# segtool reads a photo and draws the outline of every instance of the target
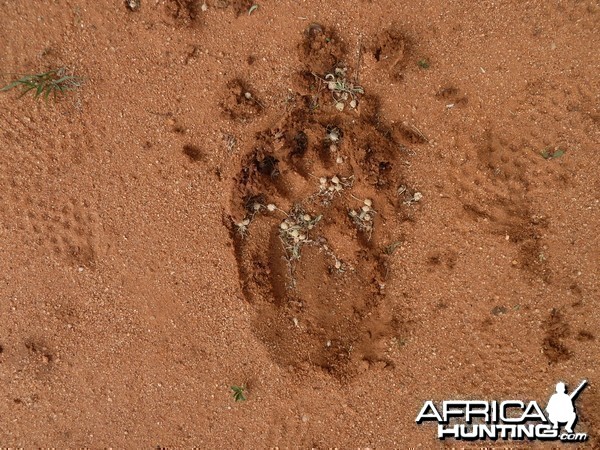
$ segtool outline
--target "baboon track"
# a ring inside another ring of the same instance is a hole
[[[320,368],[343,380],[372,366],[389,367],[394,364],[385,354],[390,340],[402,333],[403,321],[386,297],[385,286],[390,274],[388,262],[389,245],[400,240],[402,210],[411,207],[398,189],[405,184],[400,170],[405,148],[399,141],[407,138],[402,130],[391,128],[380,118],[377,99],[368,96],[362,97],[358,108],[341,112],[330,106],[330,91],[297,93],[293,106],[275,126],[258,134],[252,147],[245,157],[235,185],[229,226],[233,237],[241,282],[245,297],[256,309],[255,331],[277,362],[285,367],[308,369]],[[333,64],[343,59],[340,55],[323,58],[328,52],[319,47],[317,67],[323,68],[325,58]],[[305,38],[310,42],[316,39],[315,34],[326,33],[321,26],[312,25]],[[312,47],[307,44],[300,47],[310,56]],[[311,107],[316,101],[323,106],[317,109]]]

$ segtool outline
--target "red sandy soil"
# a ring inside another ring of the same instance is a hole
[[[268,448],[353,448],[462,447],[463,442],[438,442],[434,424],[415,425],[415,417],[426,399],[536,399],[544,406],[559,379],[573,387],[584,378],[590,383],[577,400],[578,431],[590,434],[585,448],[600,447],[599,334],[600,258],[599,91],[600,5],[595,1],[370,1],[262,0],[250,16],[252,2],[215,0],[142,0],[140,9],[131,12],[125,2],[21,1],[0,1],[0,68],[3,86],[20,75],[62,67],[83,78],[83,86],[48,102],[12,90],[0,94],[0,314],[0,446]],[[364,88],[338,112],[324,77],[344,67],[343,81]],[[293,259],[293,239],[280,227],[287,214],[315,221]],[[318,178],[335,176],[348,182],[339,193],[322,192]],[[369,226],[348,215],[371,201]],[[247,385],[246,402],[234,402],[230,385]],[[529,442],[527,447],[550,448],[558,444]],[[338,141],[326,138],[335,129]]]

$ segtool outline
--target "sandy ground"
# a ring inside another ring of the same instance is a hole
[[[83,85],[54,101],[37,101],[14,90],[0,94],[0,370],[0,446],[269,448],[462,447],[462,442],[436,440],[434,424],[415,425],[415,417],[426,399],[535,399],[544,405],[560,379],[572,388],[584,378],[590,383],[577,400],[578,431],[590,434],[586,448],[600,447],[599,298],[600,294],[599,51],[600,5],[595,1],[370,1],[262,0],[249,16],[250,1],[226,1],[142,0],[140,10],[130,11],[124,2],[44,1],[0,1],[0,67],[2,86],[20,75],[62,67],[83,78]],[[330,73],[351,92],[345,99],[329,89]],[[231,385],[246,385],[246,402],[233,402]],[[555,447],[557,443],[528,443],[531,448]]]

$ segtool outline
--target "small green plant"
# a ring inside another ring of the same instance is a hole
[[[301,247],[305,244],[312,243],[310,239],[309,233],[317,224],[322,219],[322,215],[312,216],[306,213],[301,206],[295,205],[285,219],[279,224],[279,234],[287,253],[289,261],[298,260],[300,256]]]
[[[46,99],[52,94],[56,98],[58,93],[62,94],[67,91],[74,89],[81,86],[81,78],[66,74],[66,68],[60,68],[39,74],[27,75],[4,86],[0,91],[7,91],[20,86],[22,89],[21,97],[32,90],[36,99],[42,96]]]
[[[372,207],[372,199],[364,199],[361,207],[356,210],[352,209],[348,210],[348,214],[352,221],[358,229],[366,234],[369,240],[370,240],[374,225],[373,218],[376,211]],[[351,196],[355,198],[357,197]]]
[[[559,158],[565,154],[564,150],[558,147],[553,150],[552,150],[548,148],[544,149],[541,153],[542,157],[547,160]]]
[[[248,12],[248,14],[249,16],[259,8],[259,5],[257,4],[252,5],[249,9]]]
[[[233,397],[235,402],[239,402],[247,400],[246,399],[246,387],[245,385],[237,386],[238,385],[234,385],[230,387],[233,392]]]
[[[360,94],[364,94],[364,90],[361,86],[355,85],[346,79],[347,68],[336,68],[333,73],[326,74],[324,78],[319,77],[317,74],[313,73],[313,76],[319,80],[327,86],[327,88],[332,94],[336,109],[343,111],[346,101],[350,100],[349,104],[351,108],[356,108],[357,104],[357,96]]]
[[[428,69],[430,66],[430,64],[428,60],[426,59],[420,59],[417,63],[420,68],[424,69]]]
[[[344,190],[348,188],[352,187],[354,181],[353,176],[347,177],[339,177],[335,174],[332,178],[324,177],[319,178],[319,190],[318,195],[325,198],[327,200],[326,204],[328,205],[331,200],[333,199],[336,194],[341,195]]]

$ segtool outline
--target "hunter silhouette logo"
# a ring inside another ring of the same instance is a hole
[[[553,429],[559,429],[559,423],[566,423],[565,431],[571,435],[573,432],[573,427],[577,420],[577,416],[573,402],[577,396],[588,382],[585,379],[578,387],[578,388],[569,395],[566,394],[566,388],[565,383],[561,382],[557,383],[556,388],[556,393],[552,395],[546,408],[550,422],[553,424]]]
[[[574,433],[574,427],[577,421],[577,414],[574,402],[588,383],[585,379],[568,395],[565,383],[557,382],[555,392],[551,396],[545,409],[546,415],[536,401],[525,402],[518,400],[493,401],[475,400],[447,400],[442,402],[439,409],[431,399],[425,402],[416,419],[417,425],[427,421],[435,421],[438,425],[438,438],[442,440],[449,438],[460,440],[483,440],[487,439],[520,440],[559,440],[565,442],[579,442],[588,440],[587,433]],[[560,432],[561,424],[564,424],[564,432]]]

